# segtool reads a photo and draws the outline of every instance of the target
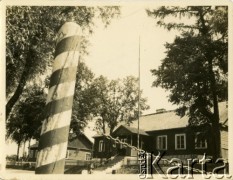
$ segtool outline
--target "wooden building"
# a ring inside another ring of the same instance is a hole
[[[140,137],[140,148],[145,150],[148,152],[152,152],[157,156],[158,151],[165,152],[165,156],[173,158],[174,157],[182,159],[201,157],[205,154],[209,156],[213,156],[213,145],[214,143],[211,135],[210,128],[207,124],[206,126],[190,127],[188,124],[188,116],[181,117],[176,115],[175,111],[163,111],[165,110],[152,114],[141,116],[139,121],[140,127],[139,133]],[[113,156],[119,155],[128,156],[137,156],[137,152],[131,148],[118,144],[113,141],[108,139],[104,136],[100,135],[94,135],[94,151],[93,157],[98,158],[109,158]],[[221,128],[221,141],[222,157],[226,159],[228,158],[228,110],[226,102],[221,102],[223,103],[219,103],[219,109]],[[130,126],[124,125],[120,125],[113,131],[112,136],[121,140],[122,141],[134,146],[137,147],[137,119]],[[105,131],[109,133],[109,130]]]
[[[66,160],[84,160],[82,161],[90,160],[92,157],[92,152],[93,144],[85,134],[79,134],[77,137],[77,135],[73,133],[69,135],[68,148],[67,146]],[[36,161],[37,151],[38,147],[38,143],[36,143],[29,147],[29,161]]]

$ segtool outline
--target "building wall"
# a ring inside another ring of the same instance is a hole
[[[109,158],[115,154],[116,154],[116,153],[113,147],[111,142],[109,141],[111,140],[109,140],[104,137],[96,137],[95,140],[93,150],[94,150],[93,155],[94,158]],[[99,142],[102,141],[103,141],[104,145],[104,147],[102,151],[99,151]]]
[[[227,130],[222,130],[221,133],[221,150],[222,158],[227,159],[228,159],[228,130],[226,129]]]
[[[68,148],[67,153],[66,159],[79,160],[90,160],[91,156],[91,152],[90,151],[78,150],[73,149],[69,149]],[[87,155],[89,158],[90,159],[87,159]]]
[[[72,134],[70,134],[69,137],[70,138],[68,144],[67,158],[75,160],[86,160],[86,156],[89,155],[92,157],[92,146],[93,144],[89,141],[85,135],[80,135],[76,137],[76,134],[72,139]],[[29,161],[36,161],[37,149],[37,148],[36,144],[29,148]]]
[[[140,136],[140,140],[144,141],[143,149],[156,155],[157,155],[159,150],[161,153],[165,152],[165,156],[172,158],[172,157],[183,158],[188,158],[186,157],[194,158],[198,157],[199,158],[203,157],[204,155],[209,156],[213,156],[214,147],[214,143],[212,138],[210,134],[209,126],[194,128],[189,128],[191,127],[173,129],[165,130],[153,131],[147,132],[151,137],[145,136]],[[94,157],[101,158],[108,158],[117,153],[111,148],[112,146],[111,142],[105,138],[101,137],[96,137],[94,145]],[[205,131],[207,132],[207,148],[196,148],[195,143],[196,133]],[[228,158],[228,131],[221,131],[222,151],[222,157],[226,159]],[[175,134],[186,134],[186,149],[175,149]],[[157,137],[163,135],[167,135],[167,149],[163,151],[158,149],[157,148]],[[99,141],[102,140],[105,142],[105,149],[103,152],[99,152]],[[132,139],[132,145],[137,147],[137,137],[135,134]],[[129,156],[130,154],[128,149],[126,156]],[[126,142],[130,144],[130,139]],[[120,144],[116,144],[117,148]],[[119,139],[123,137],[122,135]]]
[[[81,150],[73,149],[69,149],[67,150],[66,159],[79,160],[90,160],[91,157],[92,159],[92,154],[91,150],[87,151],[89,150]],[[29,161],[36,161],[37,150],[35,149],[33,149],[29,151]]]
[[[117,154],[129,156],[135,156],[137,153],[134,152],[136,151],[132,151],[127,147],[120,148],[121,145],[119,144],[115,144],[114,142],[109,140],[104,137],[95,137],[93,157],[96,158],[109,158]],[[152,147],[152,143],[153,137],[146,136],[140,135],[140,148],[141,148],[149,152],[150,152]],[[132,142],[132,146],[137,147],[137,136],[135,133],[132,137],[128,135],[118,136],[118,137],[120,140],[126,138],[127,140],[127,142],[125,143],[131,144]],[[104,151],[100,152],[99,149],[99,142],[102,141],[103,141],[105,145]]]
[[[149,132],[150,135],[154,137],[153,140],[152,145],[153,143],[153,148],[152,148],[155,153],[155,154],[159,152],[157,151],[164,152],[162,151],[157,149],[157,136],[166,135],[167,135],[167,150],[165,150],[165,155],[171,156],[172,155],[204,155],[205,152],[207,156],[208,155],[211,156],[212,154],[212,148],[211,144],[212,144],[210,139],[207,139],[207,148],[205,149],[196,149],[195,146],[195,135],[196,131],[189,128],[179,128],[175,129],[163,130],[159,131]],[[179,150],[175,149],[175,135],[177,134],[185,134],[186,136],[186,149],[181,149]]]

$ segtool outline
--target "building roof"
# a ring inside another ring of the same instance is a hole
[[[167,111],[167,112],[151,114],[147,115],[141,116],[139,120],[139,128],[145,131],[152,131],[168,129],[181,128],[186,127],[188,124],[188,118],[189,117],[185,116],[181,118],[180,116],[176,115],[175,111]],[[136,121],[135,121],[129,126],[133,127],[137,127],[138,126],[138,122]]]
[[[94,143],[90,141],[89,138],[87,138],[85,134],[81,134],[77,136],[74,136],[70,134],[69,136],[68,147],[69,148],[84,149],[92,149],[93,144]],[[36,149],[38,148],[38,144],[39,144],[37,141],[36,143],[30,146],[29,148],[32,149]]]
[[[181,117],[177,115],[175,111],[166,111],[162,113],[157,113],[145,115],[140,117],[139,122],[140,129],[146,131],[152,131],[169,129],[182,128],[189,126],[188,125],[188,116]],[[229,124],[228,123],[228,109],[226,103],[227,102],[223,102],[219,103],[219,110],[220,122],[225,125]],[[129,126],[135,128],[138,126],[138,122],[137,121],[133,121],[133,123]]]
[[[126,125],[122,125],[118,126],[114,132],[114,134],[116,134],[120,132],[121,134],[122,132],[122,130],[124,130],[128,131],[129,134],[137,134],[138,133],[138,129],[133,127],[130,127]],[[144,131],[140,129],[139,130],[139,134],[142,135],[149,136],[149,134],[148,134]]]
[[[140,132],[144,132],[145,133],[149,131],[165,130],[168,129],[184,128],[188,126],[188,120],[189,120],[188,116],[181,117],[176,114],[175,110],[171,110],[173,111],[165,111],[157,113],[150,114],[141,116],[139,120]],[[224,127],[228,126],[228,113],[227,102],[220,102],[219,105],[219,110],[220,122]],[[135,120],[128,126],[121,123],[113,130],[113,132],[123,125],[123,126],[129,128],[127,129],[133,132],[131,133],[137,133],[138,122],[139,121]],[[106,127],[106,133],[104,134],[108,135],[109,133],[109,128]],[[102,137],[102,135],[100,134],[96,134],[96,135],[92,137]]]
[[[68,146],[69,148],[84,149],[92,149],[93,143],[89,140],[90,139],[85,136],[87,135],[81,134],[77,135],[79,136],[74,135],[72,138],[70,134],[70,137],[68,142]]]
[[[105,133],[103,134],[108,135],[110,134],[110,129],[107,125],[105,128]],[[117,128],[118,130],[118,127],[122,126],[120,125],[125,125],[125,122],[121,122],[114,128],[113,133]],[[99,133],[96,134],[91,137],[95,138],[98,137],[102,137],[103,135]]]
[[[84,127],[83,132],[88,139],[93,143],[94,143],[94,141],[93,136],[97,133],[94,131],[95,123],[95,119],[94,117],[92,121],[88,121],[88,123],[86,127]]]

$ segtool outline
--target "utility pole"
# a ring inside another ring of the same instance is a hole
[[[50,81],[49,90],[48,94],[45,108],[44,112],[42,128],[39,143],[35,174],[63,174],[64,172],[65,160],[67,149],[68,140],[70,123],[71,119],[73,100],[76,79],[76,75],[79,57],[81,36],[81,28],[76,23],[70,22],[66,22],[60,29],[58,33],[57,43],[55,51],[53,69]]]

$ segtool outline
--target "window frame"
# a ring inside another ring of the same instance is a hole
[[[105,150],[105,144],[103,140],[101,140],[99,141],[98,152],[104,152]]]
[[[186,134],[185,133],[181,133],[179,134],[175,134],[175,150],[186,150]],[[177,137],[181,137],[182,135],[184,138],[184,148],[182,148],[178,147],[178,142],[176,141],[178,141]]]
[[[167,140],[167,135],[158,135],[156,138],[157,143],[156,144],[157,149],[160,150],[167,150],[167,143],[168,145]],[[162,138],[165,137],[166,146],[165,149],[164,149],[160,147],[159,146],[159,138]]]

